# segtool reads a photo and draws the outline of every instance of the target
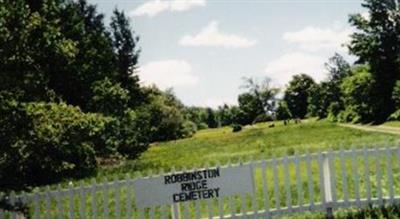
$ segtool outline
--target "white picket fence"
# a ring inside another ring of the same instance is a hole
[[[11,193],[8,201],[12,204],[18,202],[26,203],[29,216],[35,219],[44,218],[70,218],[105,218],[202,218],[269,218],[289,214],[318,211],[331,216],[336,209],[361,208],[374,205],[398,204],[400,199],[400,147],[386,147],[382,148],[342,150],[292,156],[237,164],[227,166],[244,165],[250,165],[252,176],[251,180],[254,187],[254,194],[235,196],[227,198],[205,200],[150,208],[142,211],[135,208],[133,187],[135,179],[118,180],[110,182],[98,183],[94,182],[90,185],[71,186],[65,189],[60,188],[43,192],[27,194],[19,194]],[[0,219],[7,218],[23,218],[19,212],[0,210]]]

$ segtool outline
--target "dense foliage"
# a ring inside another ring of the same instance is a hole
[[[0,108],[2,117],[0,123],[0,147],[0,189],[21,188],[60,180],[64,177],[80,177],[95,172],[98,158],[123,157],[135,158],[148,148],[149,142],[190,137],[198,128],[184,116],[184,107],[176,98],[172,92],[165,92],[152,87],[148,88],[140,86],[136,70],[140,51],[138,47],[139,37],[132,31],[130,21],[122,11],[114,10],[109,27],[105,23],[102,14],[98,13],[95,6],[89,4],[84,0],[52,0],[36,1],[18,0],[14,1],[0,0]]]

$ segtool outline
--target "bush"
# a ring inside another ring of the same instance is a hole
[[[360,111],[353,109],[353,107],[349,107],[339,113],[337,117],[337,121],[340,122],[346,122],[357,123],[362,122],[362,118],[358,112]]]
[[[45,184],[57,181],[65,177],[80,177],[85,176],[94,172],[97,166],[93,142],[103,131],[107,122],[106,118],[97,114],[84,114],[78,108],[67,105],[63,103],[59,104],[53,103],[27,103],[23,104],[10,100],[0,99],[0,113],[2,116],[0,120],[0,143],[2,150],[0,157],[0,188],[20,189],[30,185],[38,185]]]
[[[329,106],[327,112],[328,112],[328,116],[327,117],[329,121],[336,122],[338,121],[338,116],[340,112],[343,108],[343,106],[338,102],[332,102]]]
[[[234,132],[238,132],[242,130],[242,126],[238,124],[233,124],[235,125],[232,125],[233,130],[231,131]]]
[[[197,130],[197,126],[194,122],[190,121],[189,122],[188,120],[183,123],[182,136],[186,138],[191,137],[195,134]]]
[[[373,92],[375,81],[370,72],[368,66],[358,66],[353,69],[351,76],[344,78],[344,79],[340,87],[343,94],[343,100],[344,104],[345,112],[339,113],[339,121],[348,122],[367,122],[375,120],[374,115],[376,115],[376,111],[378,108],[371,97],[373,96]]]
[[[400,110],[397,110],[389,116],[388,120],[391,121],[400,121]]]
[[[208,127],[208,125],[206,123],[202,122],[197,125],[198,130],[207,129]]]

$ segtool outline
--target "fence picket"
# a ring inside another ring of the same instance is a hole
[[[270,218],[269,201],[269,196],[267,183],[266,174],[266,162],[264,161],[263,160],[261,164],[262,180],[262,185],[264,198],[265,216],[266,218]]]
[[[390,203],[393,203],[394,201],[394,193],[393,178],[392,161],[391,157],[392,157],[391,151],[389,147],[386,147],[386,153],[387,171],[388,183],[389,191],[389,195]]]
[[[103,217],[104,219],[108,219],[109,217],[109,208],[108,206],[109,186],[107,182],[104,182],[103,185]]]
[[[0,209],[0,219],[4,219],[4,213],[3,209]]]
[[[15,191],[11,192],[10,197],[10,204],[13,205],[14,205],[16,201],[15,198],[15,192],[13,192]],[[15,211],[12,210],[10,213],[11,215],[11,219],[16,219],[16,215],[17,215]]]
[[[321,197],[321,202],[323,205],[325,209],[326,207],[326,199],[324,185],[325,180],[324,177],[324,173],[323,156],[322,152],[318,152],[317,158],[318,162],[319,170],[319,189]]]
[[[280,209],[280,198],[278,176],[277,166],[277,162],[275,158],[274,158],[272,162],[273,176],[274,184],[274,188],[275,206],[276,210],[279,211]]]
[[[125,193],[126,195],[126,212],[127,218],[131,218],[132,216],[132,205],[131,198],[132,194],[131,190],[132,180],[131,182],[130,178],[128,174],[126,177],[125,185],[126,189]]]
[[[365,178],[366,194],[368,202],[372,201],[371,200],[371,188],[370,184],[369,167],[369,155],[368,151],[364,146],[363,150],[364,158],[364,172]]]
[[[70,183],[69,186],[68,195],[69,193],[69,218],[72,219],[74,218],[74,189],[72,183]]]
[[[208,217],[211,219],[212,219],[214,214],[213,207],[212,199],[207,199],[208,214]]]
[[[241,205],[241,214],[245,216],[246,218],[247,214],[246,201],[246,196],[242,194],[238,197],[240,197]]]
[[[115,196],[115,217],[116,219],[120,219],[121,217],[121,209],[120,205],[121,199],[120,194],[121,188],[121,184],[118,180],[117,178],[116,180],[113,184],[115,189],[114,188]]]
[[[50,189],[47,185],[46,191],[47,190],[45,193],[45,217],[46,219],[50,219],[52,218],[51,215],[51,209],[50,204],[51,200],[50,199]]]
[[[236,216],[236,210],[235,201],[235,197],[233,196],[229,198],[229,202],[231,213],[231,218],[235,218]]]
[[[345,154],[342,148],[340,151],[340,161],[342,176],[342,187],[344,199],[344,205],[346,206],[348,205],[349,197],[347,181],[347,168],[345,164],[346,158]]]
[[[218,200],[218,215],[220,219],[224,218],[224,201],[223,197],[219,197]]]
[[[254,173],[255,169],[254,167],[254,163],[252,162],[250,162],[251,180],[251,184],[253,188],[253,193],[251,194],[252,202],[254,217],[254,218],[258,218],[258,207],[256,197],[257,196],[256,189],[256,185]]]
[[[86,219],[86,196],[85,189],[83,183],[81,183],[79,190],[79,200],[80,206],[79,210],[80,214],[80,218],[84,219],[85,217]]]
[[[150,219],[154,219],[155,217],[155,208],[157,207],[150,207],[149,211],[149,215]]]
[[[139,208],[137,208],[137,211],[138,219],[144,219],[144,217],[145,209]]]
[[[331,192],[331,196],[332,200],[330,200],[334,203],[336,203],[337,199],[336,189],[337,191],[336,182],[336,177],[335,164],[335,159],[333,155],[333,153],[331,149],[329,149],[328,154],[329,169],[330,175],[330,181],[331,189],[330,187]]]
[[[383,205],[383,201],[382,186],[381,177],[382,179],[381,168],[381,164],[380,160],[382,160],[378,157],[380,157],[380,153],[378,148],[375,149],[376,161],[376,169],[377,185],[378,201],[379,205]]]
[[[296,181],[297,194],[298,200],[298,205],[302,210],[303,204],[303,194],[301,182],[302,182],[301,180],[300,163],[299,157],[296,153],[294,163],[295,163]]]
[[[291,198],[290,181],[288,163],[288,159],[286,155],[283,159],[284,175],[284,182],[286,193],[286,206],[290,213],[292,210],[292,202]]]
[[[58,219],[62,219],[63,217],[63,212],[62,207],[63,209],[62,202],[63,193],[60,185],[58,185],[56,195],[56,205],[57,217]]]
[[[310,209],[313,210],[314,208],[314,188],[312,176],[311,161],[311,156],[308,151],[306,157],[307,177],[308,175],[308,188],[310,203]]]
[[[359,181],[359,176],[357,166],[357,154],[354,148],[353,148],[351,152],[351,161],[352,169],[354,184],[355,195],[356,205],[360,207],[361,206],[360,199]]]
[[[35,193],[33,198],[34,202],[34,219],[39,219],[40,217],[40,211],[39,194],[37,193]]]
[[[196,219],[200,219],[201,217],[201,207],[200,203],[201,205],[200,201],[195,201],[195,217]]]
[[[162,219],[166,219],[168,215],[168,207],[166,205],[162,205],[160,211],[160,218]],[[131,216],[130,216],[126,218],[131,218]]]
[[[92,182],[91,193],[91,201],[92,219],[97,219],[98,215],[97,204],[97,200],[96,196],[97,190],[96,180],[94,178]]]
[[[182,218],[189,219],[190,217],[189,210],[189,206],[188,202],[184,202],[183,205],[183,215],[184,217]]]

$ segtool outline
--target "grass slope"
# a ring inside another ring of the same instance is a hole
[[[210,129],[199,131],[196,135],[191,138],[154,144],[136,161],[127,161],[123,166],[116,168],[105,168],[101,170],[98,177],[108,177],[112,175],[118,175],[122,176],[129,172],[139,172],[143,175],[150,171],[154,173],[162,169],[167,172],[173,168],[177,169],[201,167],[207,164],[212,166],[218,163],[223,164],[230,162],[234,163],[240,160],[245,161],[253,159],[260,160],[279,156],[290,155],[297,153],[301,154],[307,151],[313,152],[321,150],[336,149],[342,148],[372,146],[397,143],[399,136],[389,134],[369,132],[340,126],[335,123],[324,121],[307,120],[299,124],[292,123],[286,126],[281,122],[275,122],[275,128],[268,128],[269,123],[263,123],[245,127],[241,132],[233,133],[231,127],[226,127],[215,129]]]

